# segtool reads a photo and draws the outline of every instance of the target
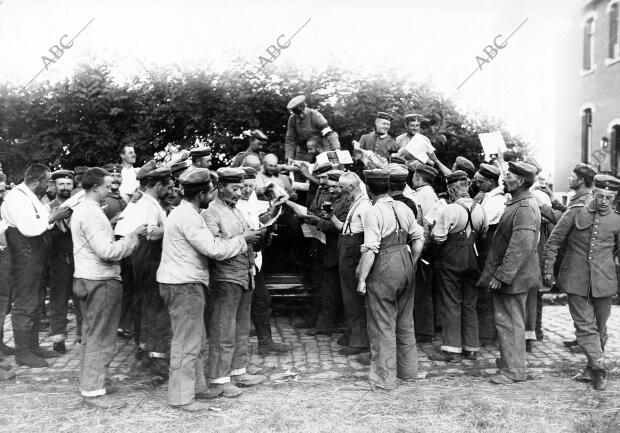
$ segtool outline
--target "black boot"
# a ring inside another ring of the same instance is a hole
[[[45,359],[54,358],[59,356],[59,354],[52,350],[52,351],[43,348],[39,346],[39,339],[38,330],[33,330],[30,334],[31,338],[30,351],[39,357]],[[36,329],[36,325],[35,328]]]
[[[606,387],[607,382],[606,375],[606,370],[602,369],[594,368],[592,370],[592,384],[594,389],[597,390],[604,390]]]
[[[15,350],[14,348],[7,345],[3,342],[3,331],[0,327],[0,351],[1,354],[6,356],[10,356],[15,354]],[[0,316],[1,321],[0,322],[0,326],[1,328],[3,326],[4,322],[4,318]]]
[[[294,348],[288,344],[274,342],[272,339],[271,328],[269,321],[266,321],[255,326],[258,339],[258,350],[259,354],[263,355],[275,353],[284,353],[292,350]]]
[[[16,350],[15,360],[18,365],[24,365],[31,368],[42,368],[50,366],[45,360],[31,352],[31,344],[32,338],[31,333],[34,331],[23,331],[13,330]]]
[[[59,354],[66,354],[67,352],[66,346],[64,341],[59,341],[61,342],[55,342],[53,345],[53,351]]]

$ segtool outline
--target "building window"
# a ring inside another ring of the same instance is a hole
[[[617,176],[618,174],[618,161],[620,154],[620,125],[616,124],[611,129],[609,149],[611,157],[611,163],[610,168],[613,174]]]
[[[609,8],[609,35],[608,58],[613,59],[620,57],[620,47],[618,35],[618,20],[619,16],[618,11],[618,3],[613,3]]]
[[[592,150],[592,123],[593,117],[591,108],[585,108],[582,113],[582,155],[581,160],[585,163],[590,163],[591,156]]]
[[[583,52],[583,70],[588,71],[592,70],[594,65],[594,31],[595,29],[594,18],[590,18],[585,21],[584,29]]]

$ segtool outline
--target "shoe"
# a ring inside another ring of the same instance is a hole
[[[338,351],[339,354],[345,356],[358,355],[369,351],[369,348],[349,347],[344,347]]]
[[[168,359],[158,358],[150,358],[149,368],[151,373],[155,376],[163,377],[164,381],[168,380],[169,374],[169,370],[170,368]]]
[[[289,344],[281,343],[274,342],[272,339],[268,341],[263,343],[259,342],[258,347],[258,353],[261,355],[265,355],[275,353],[283,353],[291,351],[293,348],[293,346]]]
[[[501,360],[501,358],[497,358],[495,359],[495,363],[497,367],[497,368],[501,370],[503,368],[503,364]]]
[[[356,361],[361,364],[367,366],[369,366],[371,361],[371,356],[370,352],[366,352],[368,353],[363,353],[359,354],[356,358]]]
[[[0,370],[10,371],[12,368],[11,364],[7,361],[1,358],[0,359]]]
[[[312,328],[305,332],[305,334],[309,336],[324,335],[330,335],[335,331],[331,328],[321,329],[316,328]]]
[[[60,342],[57,342],[53,344],[53,351],[59,354],[66,354],[67,352],[66,346],[64,341]]]
[[[502,374],[498,374],[491,376],[489,380],[491,383],[501,385],[505,385],[512,384],[514,381],[506,376]]]
[[[133,337],[133,333],[131,331],[121,328],[119,328],[118,327],[117,332],[118,337],[125,339],[130,339]]]
[[[577,375],[572,378],[575,380],[581,382],[591,382],[593,379],[593,374],[591,366],[587,366],[584,370]]]
[[[32,368],[44,368],[49,367],[49,364],[42,358],[29,351],[24,352],[16,354],[15,358],[15,362],[19,365],[26,366]]]
[[[35,347],[31,349],[32,353],[41,358],[48,359],[55,358],[59,356],[58,352],[48,350],[43,348],[39,346],[35,346]]]
[[[262,375],[252,375],[248,373],[246,373],[236,376],[232,376],[231,379],[238,385],[245,387],[254,386],[259,384],[263,382],[268,378]]]
[[[529,338],[526,342],[525,346],[526,348],[526,352],[530,353],[531,351],[532,353],[532,341],[534,340],[529,340]]]
[[[564,346],[568,348],[575,346],[579,345],[578,344],[577,340],[573,340],[569,341],[563,341]]]
[[[230,383],[219,384],[215,384],[209,388],[217,390],[221,390],[221,395],[226,398],[234,398],[238,397],[242,394],[242,390],[233,384],[229,382]]]
[[[0,381],[7,380],[11,379],[11,378],[15,377],[16,374],[14,370],[12,369],[7,370],[3,369],[0,369]]]
[[[341,346],[346,347],[349,345],[349,337],[345,334],[343,335],[337,339],[336,343]]]
[[[603,369],[592,369],[592,384],[594,389],[597,390],[605,390],[607,382],[606,373],[607,372]]]
[[[223,393],[223,389],[219,388],[216,388],[211,387],[207,388],[203,391],[195,394],[195,398],[200,400],[205,399],[211,399],[215,398],[219,396]]]
[[[301,329],[312,328],[316,325],[316,321],[312,321],[306,320],[304,321],[295,323],[293,326],[296,329]]]
[[[110,397],[106,395],[94,397],[83,397],[84,403],[90,406],[101,409],[119,409],[127,405],[127,402],[118,399],[113,397]]]
[[[210,405],[204,402],[192,401],[191,403],[184,405],[176,405],[171,407],[173,407],[180,410],[188,412],[195,412],[206,411],[210,409]]]
[[[543,341],[544,337],[544,333],[541,331],[537,331],[536,334],[536,340],[539,341]]]
[[[1,353],[6,356],[16,355],[15,354],[15,350],[14,348],[9,346],[2,342],[0,342],[0,353]]]
[[[442,361],[448,363],[459,363],[463,360],[460,353],[452,353],[444,351],[434,350],[427,354],[430,359],[436,361]]]
[[[463,350],[462,354],[462,358],[473,361],[477,360],[478,352],[476,351],[471,351]]]

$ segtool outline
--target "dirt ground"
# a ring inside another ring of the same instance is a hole
[[[593,391],[589,386],[570,380],[575,371],[558,369],[555,373],[540,375],[527,382],[508,386],[496,386],[489,383],[485,373],[477,377],[471,372],[465,375],[449,377],[430,374],[413,384],[406,384],[391,392],[368,390],[362,373],[300,376],[296,381],[272,381],[248,390],[238,399],[211,399],[213,410],[200,414],[187,414],[166,406],[166,386],[154,388],[145,378],[114,377],[115,383],[120,385],[119,395],[129,403],[125,408],[108,412],[86,407],[78,396],[76,379],[72,377],[32,377],[0,383],[0,432],[182,432],[205,431],[230,432],[569,432],[620,432],[620,380],[612,376],[607,390],[602,392]]]

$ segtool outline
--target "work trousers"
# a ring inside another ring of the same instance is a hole
[[[339,273],[337,266],[323,267],[322,272],[322,278],[319,293],[319,310],[316,324],[316,328],[320,330],[329,330],[335,328],[339,306],[342,295],[340,288]]]
[[[125,330],[130,330],[134,332],[136,339],[136,343],[139,343],[139,329],[140,319],[135,319],[136,313],[139,318],[141,315],[141,303],[134,299],[135,286],[134,282],[132,258],[133,257],[129,256],[121,260],[121,273],[123,292],[121,312],[121,317],[119,327]],[[117,237],[118,239],[122,237]]]
[[[11,297],[11,257],[9,248],[0,249],[0,340],[2,337],[6,315],[10,312],[12,300]]]
[[[413,316],[414,300],[414,289],[413,266],[410,253],[403,246],[398,245],[379,252],[376,256],[372,271],[367,280],[366,306],[367,310],[367,327],[371,352],[371,360],[369,381],[383,388],[390,389],[397,387],[396,378],[409,380],[417,378],[418,363]]]
[[[210,308],[209,339],[209,377],[212,383],[220,384],[230,382],[230,375],[237,375],[245,373],[245,369],[248,359],[248,343],[250,324],[250,312],[252,292],[242,285],[234,283],[214,280],[211,285],[209,293]]]
[[[58,342],[65,341],[67,337],[67,329],[68,321],[67,316],[68,302],[72,297],[76,316],[77,337],[80,338],[82,333],[82,317],[79,304],[79,300],[72,290],[74,266],[72,252],[56,251],[49,256],[49,277],[50,299],[49,306],[50,328],[50,339],[54,342]]]
[[[433,338],[435,331],[435,327],[433,293],[433,287],[432,283],[433,275],[433,268],[431,264],[426,265],[419,260],[415,280],[414,311],[414,319],[416,334],[417,337]]]
[[[536,340],[536,328],[537,316],[539,297],[538,298],[539,288],[535,287],[530,289],[527,296],[526,305],[525,336],[526,340]],[[542,297],[541,300],[542,303]]]
[[[500,373],[515,381],[522,381],[526,380],[527,373],[526,369],[525,332],[525,322],[527,292],[515,294],[510,294],[499,292],[494,292],[494,302],[495,318],[498,336],[501,364]]]
[[[482,345],[486,345],[495,343],[497,339],[497,333],[495,323],[493,293],[486,287],[479,287],[476,306],[478,321],[478,326],[479,338]],[[477,237],[476,244],[478,252],[478,266],[480,270],[484,269],[489,250],[495,231],[496,225],[491,225],[485,238]]]
[[[168,386],[168,399],[170,405],[183,405],[191,403],[194,399],[196,393],[206,390],[206,383],[204,375],[204,367],[201,354],[205,339],[205,329],[203,323],[203,317],[205,301],[204,294],[204,286],[199,283],[189,283],[185,284],[160,284],[160,295],[168,308],[172,330],[172,340],[170,350],[170,372]]]
[[[601,363],[607,338],[607,321],[611,312],[611,297],[597,298],[568,294],[568,300],[569,310],[573,319],[577,341],[579,346],[586,355],[588,360],[588,365],[595,368],[603,368]]]
[[[460,353],[464,350],[471,351],[479,351],[480,345],[478,331],[478,320],[476,308],[477,292],[475,285],[477,277],[470,270],[458,271],[441,265],[443,283],[441,295],[442,302],[440,312],[442,327],[442,343],[441,350],[453,353]]]
[[[46,234],[33,237],[25,237],[15,228],[11,227],[6,230],[7,245],[11,252],[11,295],[13,299],[12,313],[11,314],[13,330],[18,331],[38,331],[39,318],[37,312],[41,296],[41,287],[44,270],[47,264],[47,256],[50,242]]]
[[[252,294],[251,307],[251,319],[256,329],[262,324],[269,323],[271,315],[271,298],[265,283],[263,271],[259,270],[255,276],[255,286]]]
[[[343,304],[345,313],[350,331],[349,338],[349,347],[358,348],[365,348],[369,347],[366,319],[366,309],[364,297],[357,293],[357,279],[355,275],[355,269],[360,260],[360,247],[363,242],[363,233],[351,235],[341,235],[339,242],[339,274]]]
[[[74,282],[73,289],[80,301],[80,305],[83,316],[83,329],[80,366],[80,390],[83,396],[88,397],[100,396],[106,394],[105,385],[106,370],[114,356],[117,337],[117,329],[120,317],[122,294],[122,287],[120,281],[112,279],[99,281],[76,278]]]

